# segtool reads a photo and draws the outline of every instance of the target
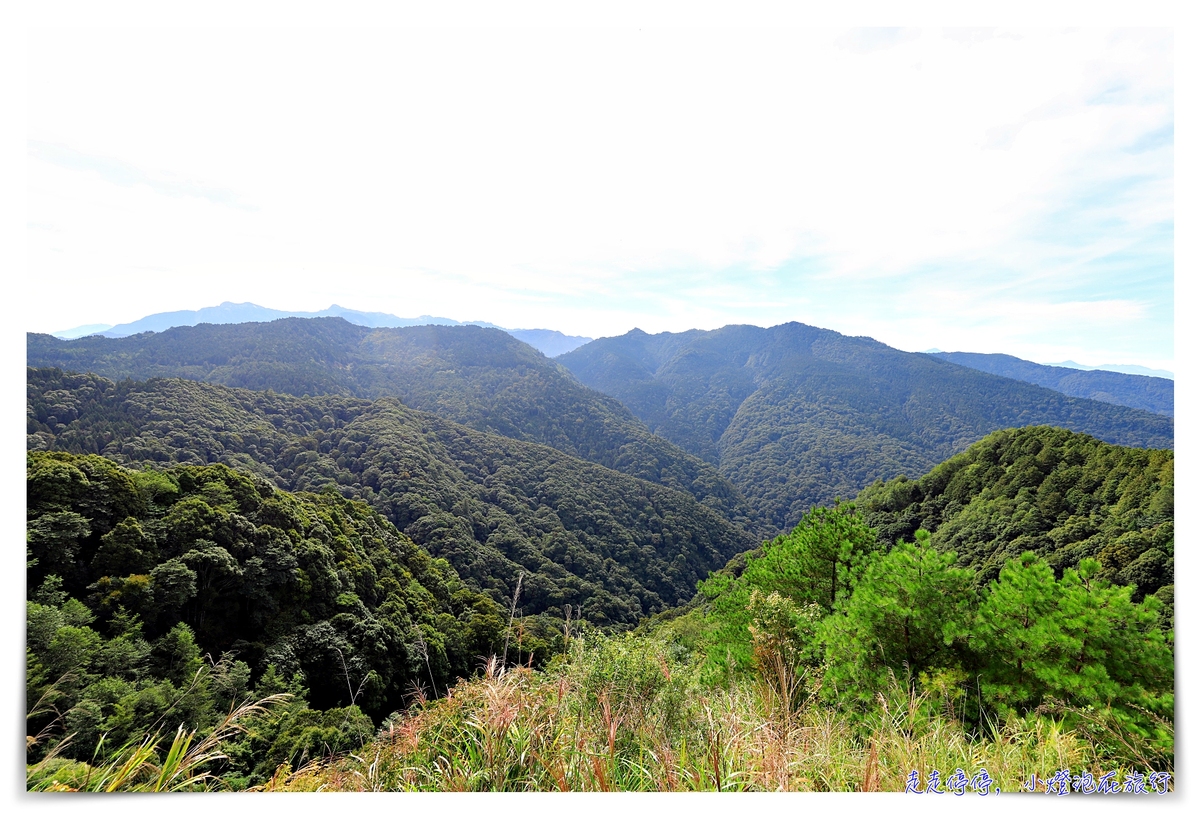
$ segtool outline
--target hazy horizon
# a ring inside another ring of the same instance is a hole
[[[46,333],[60,338],[71,339],[106,332],[116,327],[123,326],[160,314],[176,312],[197,312],[207,309],[224,306],[253,306],[266,309],[278,309],[271,305],[248,302],[225,302],[196,309],[167,311],[150,314],[134,321],[117,324],[98,323],[82,325]],[[1107,369],[1118,372],[1112,367],[1123,367],[1147,370],[1142,374],[1174,378],[1175,373],[1170,370],[1145,366],[1135,362],[1123,362],[1086,363],[1070,360],[1060,361],[1034,361],[1045,366],[1062,366],[1081,369]],[[470,319],[466,320],[452,319],[446,316],[422,315],[392,316],[408,320],[424,318],[452,320],[462,324],[475,324],[493,326],[512,331],[545,330],[555,331],[569,337],[586,337],[592,340],[608,337],[616,337],[640,328],[634,326],[610,336],[582,336],[551,327],[502,327],[494,322],[483,319]],[[933,348],[924,350],[903,350],[911,352],[981,352],[973,349],[951,350]],[[341,304],[332,304],[324,309],[342,308],[348,310],[355,309]],[[721,327],[704,328],[694,327],[702,331],[712,331]],[[1001,350],[983,353],[988,354],[1010,354]],[[356,310],[360,312],[379,312],[372,310]],[[302,312],[320,312],[323,310],[310,310]],[[756,324],[753,326],[778,326]],[[85,333],[79,330],[90,330]]]
[[[589,337],[750,324],[769,326],[793,320],[915,351],[931,347],[1011,354],[1028,360],[1125,362],[1174,371],[1174,36],[1171,29],[950,29],[781,27],[776,29],[382,29],[36,29],[29,44],[28,187],[29,276],[56,283],[56,298],[28,304],[27,329],[45,332],[233,301],[311,312],[335,303],[350,309],[548,329]]]

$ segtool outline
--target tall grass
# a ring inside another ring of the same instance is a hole
[[[672,657],[676,647],[651,637],[626,636],[575,641],[571,654],[541,672],[490,661],[479,678],[458,683],[442,700],[419,701],[389,722],[376,741],[353,756],[328,760],[299,771],[282,770],[263,790],[592,791],[903,791],[910,771],[918,770],[922,781],[935,769],[945,778],[960,768],[970,776],[984,767],[1001,790],[1015,791],[1034,773],[1043,778],[1061,769],[1099,771],[1102,765],[1094,743],[1045,715],[994,724],[988,736],[972,735],[955,716],[953,698],[915,691],[895,679],[870,711],[851,719],[812,695],[796,696],[800,680],[767,661],[761,666],[766,675],[722,687],[703,684],[696,661]]]
[[[254,702],[248,701],[234,708],[214,727],[198,739],[197,731],[188,731],[182,726],[178,727],[165,751],[161,749],[165,739],[160,732],[111,751],[107,750],[103,737],[97,747],[91,764],[66,760],[61,755],[73,739],[71,735],[63,738],[37,763],[27,768],[27,790],[43,792],[157,792],[202,791],[222,788],[222,780],[212,768],[227,757],[220,749],[222,743],[241,730],[241,722],[251,716],[263,713],[270,707],[289,698],[289,694],[276,694]]]
[[[958,769],[970,776],[984,768],[1001,791],[1018,791],[1032,774],[1044,779],[1065,768],[1075,773],[1157,769],[1173,773],[1173,760],[1144,756],[1142,743],[1098,716],[1083,732],[1064,729],[1064,719],[1049,712],[1005,720],[973,733],[960,720],[963,678],[951,672],[915,685],[893,678],[870,708],[845,711],[820,698],[816,670],[805,671],[793,650],[763,632],[755,633],[756,674],[718,684],[703,676],[700,655],[659,634],[572,638],[569,654],[556,658],[544,672],[489,659],[478,678],[460,682],[441,699],[428,699],[416,688],[411,708],[389,719],[375,740],[351,755],[314,760],[298,771],[284,765],[258,791],[903,791],[914,769],[924,783],[935,769],[946,779]],[[178,728],[170,739],[160,733],[109,752],[101,743],[90,765],[61,758],[69,736],[26,772],[31,791],[203,791],[229,788],[221,776],[222,744],[242,729],[241,722],[287,697],[283,694],[240,705],[204,736]]]

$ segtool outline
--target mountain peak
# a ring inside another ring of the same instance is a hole
[[[279,310],[248,302],[234,302],[226,300],[217,305],[194,310],[182,310],[152,314],[135,321],[114,326],[94,324],[51,333],[64,341],[99,333],[110,338],[119,338],[150,332],[162,332],[172,328],[211,324],[263,323],[286,318],[307,319],[337,317],[356,325],[372,328],[392,328],[432,324],[452,326],[471,325],[501,330],[529,345],[548,357],[554,357],[590,342],[591,338],[566,335],[554,330],[512,330],[482,321],[461,322],[452,319],[425,314],[415,318],[402,318],[387,313],[363,311],[345,308],[335,303],[325,310],[314,312]]]

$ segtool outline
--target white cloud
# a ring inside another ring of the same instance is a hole
[[[797,319],[879,337],[916,335],[915,324],[887,314],[887,305],[935,297],[948,283],[978,295],[992,290],[1049,304],[1145,303],[1122,321],[1161,321],[1170,275],[1121,293],[1112,260],[1142,253],[1146,269],[1170,267],[1170,246],[1151,239],[1172,224],[1172,48],[1170,31],[674,30],[41,31],[31,49],[30,215],[30,251],[34,275],[72,282],[55,303],[31,307],[30,329],[130,320],[148,312],[243,299],[286,308],[320,309],[331,302],[410,315],[427,313],[592,334]],[[1012,344],[1053,343],[1057,329],[1030,320],[1004,338]],[[1160,333],[1130,354],[1171,359],[1170,333]],[[851,291],[856,312],[836,300]]]

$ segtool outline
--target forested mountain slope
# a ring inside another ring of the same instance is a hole
[[[121,338],[89,337],[66,342],[47,335],[29,334],[26,357],[30,366],[96,373],[111,379],[179,377],[256,390],[272,390],[297,396],[340,395],[371,399],[393,395],[407,404],[479,430],[551,446],[562,452],[640,478],[691,493],[695,498],[758,535],[767,531],[753,520],[748,506],[737,490],[711,465],[655,435],[620,402],[578,383],[565,369],[501,330],[470,326],[432,326],[374,329],[353,325],[338,318],[286,319],[265,323],[207,324]]]
[[[1090,436],[1044,426],[995,432],[916,480],[898,478],[870,486],[858,495],[856,506],[885,546],[911,539],[919,527],[932,532],[932,543],[941,549],[956,551],[962,565],[977,569],[983,582],[994,580],[1005,562],[1029,550],[1044,558],[1059,574],[1089,556],[1098,559],[1103,569],[1101,577],[1123,585],[1136,585],[1136,599],[1173,585],[1174,452],[1109,445]]]
[[[970,368],[1039,385],[1071,396],[1093,399],[1174,417],[1174,382],[1170,379],[1100,370],[1085,370],[1038,364],[1008,355],[959,352],[926,353]]]
[[[561,611],[563,604],[581,605],[583,616],[597,623],[634,623],[641,617],[691,598],[699,579],[757,541],[688,494],[563,454],[552,448],[479,431],[408,407],[391,397],[373,401],[341,396],[297,397],[174,379],[116,383],[98,376],[30,369],[28,376],[28,448],[105,455],[127,465],[223,463],[263,475],[284,489],[314,491],[335,485],[343,495],[368,502],[417,543],[450,562],[469,585],[487,591],[498,603],[511,599],[520,573],[525,573],[519,602],[524,612]]]
[[[988,433],[1000,429],[1045,423],[1083,432],[1122,445],[1164,448],[1173,446],[1173,420],[1147,412],[1064,395],[1048,389],[970,369],[921,354],[901,352],[868,338],[851,337],[794,322],[766,329],[738,324],[717,330],[652,335],[636,330],[619,337],[599,339],[557,359],[584,383],[621,400],[656,433],[714,464],[779,531],[792,527],[811,506],[850,497],[875,480],[925,472]]]
[[[107,718],[118,745],[129,728],[148,729],[137,717],[182,697],[181,721],[205,721],[195,709],[213,709],[216,720],[271,666],[285,680],[300,672],[315,707],[349,705],[348,675],[356,686],[367,677],[357,701],[378,718],[401,705],[413,682],[441,688],[476,671],[479,657],[499,651],[507,612],[486,595],[465,587],[448,563],[434,559],[365,504],[332,494],[289,494],[256,477],[222,466],[174,466],[161,471],[130,471],[100,456],[34,451],[27,456],[29,554],[29,641],[35,685],[52,683],[66,672],[75,677],[59,681],[62,711],[90,698],[95,703],[72,714],[70,727],[84,732],[78,745],[89,755]],[[227,652],[236,656],[199,690],[185,691],[207,653],[215,661]]]

